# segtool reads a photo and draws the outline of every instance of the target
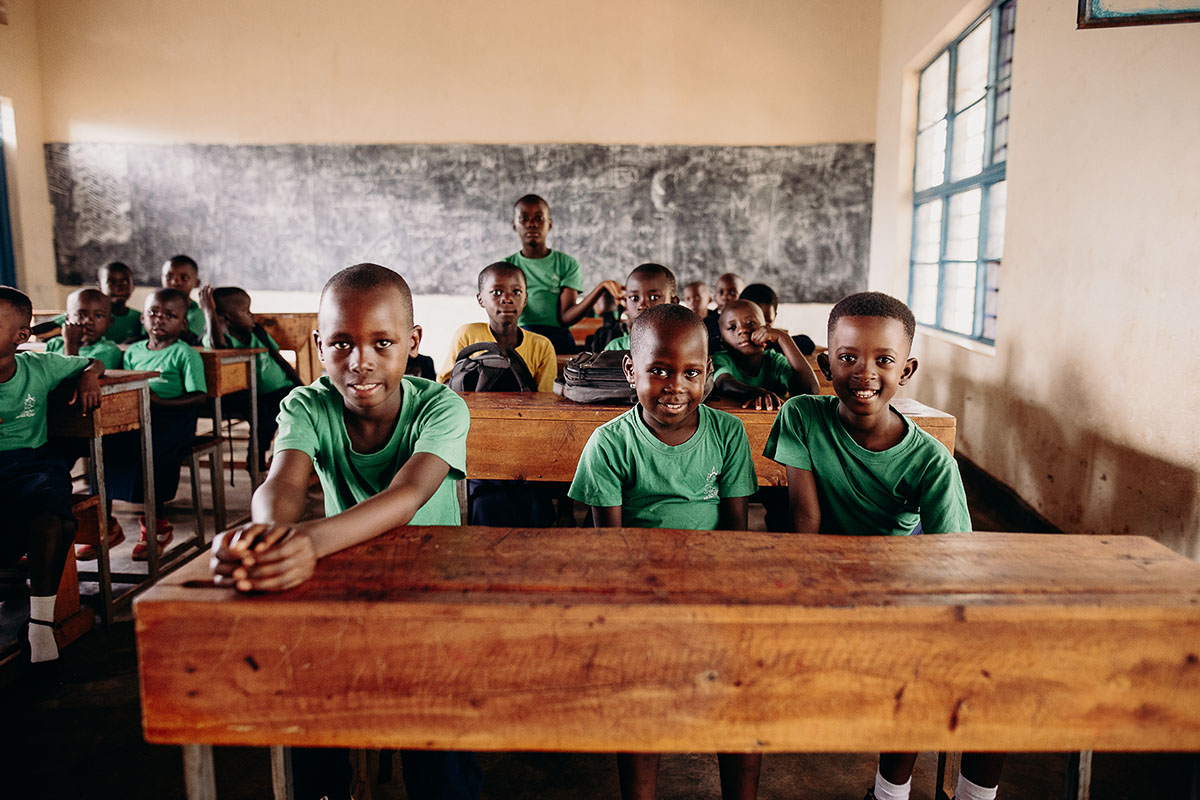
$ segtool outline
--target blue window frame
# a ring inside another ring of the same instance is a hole
[[[913,224],[910,263],[909,303],[920,324],[991,344],[995,338],[1007,198],[1006,169],[1016,0],[994,0],[993,4],[929,62],[920,72],[913,191]]]

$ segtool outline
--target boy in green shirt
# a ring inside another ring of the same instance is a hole
[[[520,326],[550,339],[558,353],[575,353],[576,347],[569,328],[585,316],[602,293],[607,292],[619,301],[622,296],[622,287],[614,281],[603,281],[582,297],[577,297],[584,287],[579,264],[573,257],[547,247],[546,240],[553,225],[547,201],[530,193],[515,202],[513,229],[521,238],[522,249],[504,260],[521,267],[525,275],[528,287],[527,304],[519,319]]]
[[[294,368],[281,356],[279,345],[256,320],[250,309],[251,299],[246,291],[238,287],[219,287],[204,286],[199,291],[200,305],[206,317],[206,331],[202,344],[209,348],[265,348],[267,352],[256,355],[258,424],[257,433],[260,471],[267,470],[267,455],[278,426],[276,419],[282,402],[291,390],[302,383]],[[222,399],[233,414],[249,419],[249,391],[245,390]]]
[[[971,524],[962,483],[953,457],[941,444],[890,406],[891,399],[917,370],[917,359],[909,357],[916,323],[907,305],[882,293],[866,292],[845,297],[831,310],[828,326],[829,351],[818,356],[818,364],[835,389],[836,396],[806,396],[789,399],[783,406],[769,436],[763,455],[786,465],[793,531],[864,535],[901,535],[970,532]],[[956,799],[989,800],[995,796],[1004,756],[966,753],[963,758]],[[867,795],[868,800],[907,800],[916,753],[882,753],[874,787]]]
[[[667,267],[654,263],[647,263],[638,266],[627,277],[625,288],[625,303],[629,327],[645,311],[651,307],[665,303],[678,303],[679,299],[676,293],[676,280],[674,274]],[[603,350],[630,350],[630,335],[627,333],[607,343]]]
[[[46,346],[47,352],[91,358],[101,361],[107,369],[122,369],[123,357],[120,348],[105,335],[112,321],[110,299],[97,289],[88,288],[77,290],[69,295],[67,303],[67,315],[62,327],[62,335],[48,340]]]
[[[405,374],[408,359],[419,347],[422,329],[414,324],[410,288],[399,274],[376,264],[359,264],[338,272],[326,284],[321,294],[316,343],[326,374],[309,386],[297,388],[286,398],[279,415],[280,430],[267,479],[253,494],[250,523],[215,537],[210,561],[215,583],[242,591],[280,591],[297,585],[311,576],[319,559],[405,524],[458,525],[461,520],[455,481],[464,477],[469,414],[465,401],[446,386]],[[401,753],[409,797],[477,798],[482,776],[470,753]],[[345,751],[307,750],[294,754],[293,764],[316,795],[346,796],[349,777]],[[315,469],[325,496],[325,518],[303,522],[309,480]],[[433,796],[419,789],[422,785],[445,790]]]
[[[25,554],[28,560],[30,588],[30,623],[28,635],[32,663],[55,660],[59,656],[54,635],[54,606],[58,587],[77,527],[71,507],[71,482],[67,463],[47,448],[47,396],[62,382],[78,378],[73,402],[85,412],[100,405],[99,378],[105,372],[101,363],[91,359],[17,350],[30,336],[32,304],[28,296],[11,287],[0,287],[0,502],[6,518],[0,529],[0,566],[12,566]]]
[[[196,301],[191,299],[191,293],[200,286],[197,262],[190,257],[182,254],[173,256],[163,263],[162,270],[162,287],[176,290],[182,293],[187,301],[186,323],[186,333],[182,338],[188,345],[198,345],[206,331],[206,320],[204,312]]]
[[[727,349],[713,355],[715,390],[726,396],[743,401],[743,407],[770,410],[780,408],[782,395],[814,393],[820,390],[816,377],[804,356],[786,331],[766,325],[761,309],[755,302],[734,299],[727,302],[720,316],[720,331]],[[777,342],[781,352],[767,351],[765,345]]]
[[[133,274],[129,266],[121,262],[111,262],[100,269],[98,278],[101,291],[111,299],[112,323],[107,334],[109,339],[119,344],[133,341],[145,334],[141,324],[141,315],[138,310],[126,305],[133,292]]]
[[[569,496],[591,506],[596,527],[622,526],[706,530],[745,530],[747,526],[747,498],[757,487],[745,429],[736,416],[702,405],[707,375],[712,368],[707,353],[707,333],[702,320],[686,307],[665,303],[641,313],[631,330],[631,350],[624,362],[627,379],[637,389],[638,405],[595,430],[584,448]],[[659,760],[658,754],[619,754],[618,762],[623,799],[653,800]],[[756,796],[761,754],[719,754],[723,797],[752,798]]]

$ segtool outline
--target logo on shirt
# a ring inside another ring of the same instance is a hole
[[[719,476],[719,469],[715,467],[710,470],[702,491],[701,498],[703,500],[717,499],[719,495],[717,484],[717,480]]]
[[[36,416],[35,408],[36,406],[36,399],[30,394],[27,395],[23,403],[23,411],[17,415],[16,419],[27,418],[31,418]]]

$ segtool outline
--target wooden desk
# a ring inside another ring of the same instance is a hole
[[[303,385],[310,384],[323,374],[323,367],[318,357],[313,337],[313,333],[317,327],[317,313],[300,313],[256,314],[255,318],[276,341],[282,350],[292,350],[296,355],[296,368]]]
[[[908,537],[853,537],[628,529],[540,529],[405,527],[320,561],[313,579],[288,593],[247,596],[216,588],[189,588],[189,581],[208,581],[207,564],[192,561],[134,602],[144,727],[150,743],[570,751],[767,752],[930,750],[1200,750],[1200,566],[1143,537],[985,533]],[[192,766],[206,754],[193,748]]]
[[[98,497],[107,500],[102,441],[104,435],[135,430],[141,430],[143,482],[143,514],[146,519],[156,519],[149,381],[159,374],[153,371],[108,370],[100,380],[101,406],[86,414],[81,414],[78,406],[68,404],[72,392],[55,392],[48,407],[48,434],[53,437],[85,438],[89,440],[89,469],[91,482]],[[107,533],[108,513],[101,513],[97,572],[80,571],[80,578],[98,580],[102,602],[102,616],[106,624],[112,621],[115,608],[129,599],[144,586],[158,578],[164,565],[154,537],[148,539],[148,573],[112,573]],[[114,597],[112,586],[113,580],[131,584],[131,588]]]
[[[585,346],[587,337],[600,328],[602,323],[602,319],[598,317],[585,317],[569,328],[576,345],[579,347]]]
[[[467,446],[467,473],[470,478],[569,481],[573,478],[583,446],[595,428],[627,410],[625,406],[574,403],[549,393],[463,393],[472,417]],[[711,404],[739,417],[746,428],[758,480],[761,485],[787,486],[784,466],[761,456],[777,412],[747,410],[727,401],[717,401]],[[910,399],[901,398],[893,400],[893,406],[935,437],[953,453],[956,421],[953,416]]]
[[[247,391],[249,398],[249,439],[247,461],[252,483],[252,490],[260,484],[258,442],[257,378],[256,355],[267,352],[266,348],[246,348],[224,349],[197,348],[204,363],[207,395],[213,402],[213,414],[214,434],[220,437],[223,418],[222,397],[240,391]],[[223,496],[214,499],[214,520],[217,531],[225,530],[226,517]],[[223,466],[217,465],[218,481],[223,487]],[[233,450],[231,439],[229,445],[231,469],[233,469]]]

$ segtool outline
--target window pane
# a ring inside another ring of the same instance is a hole
[[[957,53],[955,96],[954,109],[961,109],[982,98],[986,90],[988,73],[991,38],[991,19],[988,15],[979,26],[960,43]]]
[[[947,123],[943,119],[933,127],[919,134],[917,138],[917,146],[916,169],[914,179],[914,187],[918,191],[938,185],[944,181],[946,136]]]
[[[978,257],[978,241],[981,194],[981,189],[977,188],[950,197],[947,238],[945,253],[946,259],[975,261]]]
[[[955,120],[953,149],[951,163],[951,180],[958,180],[977,174],[982,170],[987,109],[986,103],[981,101],[956,116]]]
[[[946,264],[943,297],[943,327],[953,331],[970,335],[974,333],[975,287],[977,268],[975,262],[950,262]]]
[[[914,264],[912,270],[911,308],[917,321],[931,325],[936,324],[937,296],[938,284],[938,264]]]
[[[1004,248],[1007,192],[1007,186],[1006,181],[1002,181],[989,188],[989,206],[987,240],[985,251],[985,258],[998,259],[1002,257]]]
[[[947,107],[949,53],[944,53],[921,73],[918,103],[918,132],[923,130],[946,116]]]
[[[942,201],[939,199],[919,206],[916,211],[915,238],[912,259],[919,262],[936,263],[940,256],[940,250],[942,210]]]

